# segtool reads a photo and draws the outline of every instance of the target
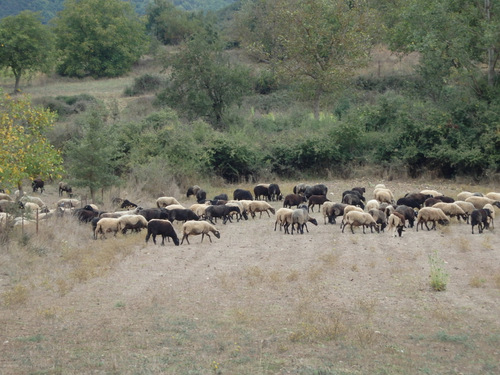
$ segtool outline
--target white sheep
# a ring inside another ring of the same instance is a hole
[[[401,237],[405,227],[405,220],[404,216],[400,213],[398,212],[394,212],[389,216],[387,229],[388,233],[392,233],[392,237],[396,237],[398,233],[400,238]]]
[[[207,199],[206,203],[201,204],[197,203],[191,205],[189,208],[192,211],[201,218],[204,217],[205,217],[205,213],[206,209],[210,204],[208,200]]]
[[[57,204],[56,202],[57,207],[74,208],[80,206],[81,202],[78,200],[76,199],[65,198],[58,200]]]
[[[345,226],[350,225],[352,233],[354,234],[353,226],[362,226],[363,230],[363,233],[365,233],[365,226],[369,226],[373,234],[373,227],[379,233],[379,229],[374,219],[370,214],[365,212],[360,212],[355,210],[348,212],[345,216],[345,222],[341,232],[344,232]]]
[[[449,218],[445,214],[440,208],[430,207],[424,207],[419,210],[417,217],[417,223],[416,228],[417,232],[419,224],[420,224],[422,230],[424,222],[427,230],[435,229],[436,229],[436,223],[440,224],[445,225],[449,224]],[[433,226],[429,229],[427,224],[429,221],[433,221]]]
[[[465,217],[466,222],[468,225],[469,221],[469,218],[472,213],[475,209],[475,207],[472,203],[458,200],[453,203],[457,204],[463,210],[466,216]],[[460,220],[460,217],[457,218]]]
[[[385,184],[378,184],[374,187],[374,189],[378,189],[381,188],[386,189],[386,188]]]
[[[379,209],[380,205],[380,203],[379,201],[375,199],[372,199],[367,202],[366,201],[365,210],[368,212],[373,209]]]
[[[490,211],[490,216],[488,217],[489,221],[489,225],[491,225],[491,228],[494,228],[494,226],[495,210],[492,204],[487,203],[483,208],[484,209],[489,209]]]
[[[310,217],[306,206],[302,205],[300,208],[293,210],[291,219],[291,223],[292,227],[291,234],[293,235],[294,226],[296,225],[297,229],[297,232],[304,233],[303,229],[306,228],[307,232],[309,232],[307,226],[307,222],[310,222],[317,226],[318,224],[315,218]],[[288,224],[285,230],[288,231]]]
[[[496,201],[500,201],[500,193],[496,192],[490,192],[485,195],[488,198],[492,199]]]
[[[98,216],[101,218],[119,218],[123,216],[130,215],[137,215],[142,208],[138,207],[131,211],[129,210],[116,211],[112,212],[103,212]]]
[[[111,232],[116,236],[117,232],[121,230],[121,225],[119,219],[120,218],[102,218],[97,222],[96,227],[94,234],[94,238],[97,238],[99,234],[101,239],[105,238],[105,234]]]
[[[191,235],[202,235],[201,243],[203,242],[204,236],[207,235],[211,243],[212,242],[211,237],[209,233],[213,233],[217,238],[220,238],[220,233],[215,226],[205,221],[197,221],[191,220],[185,222],[182,227],[183,231],[183,237],[181,243],[182,244],[185,238],[187,242],[190,245],[188,238]]]
[[[292,223],[291,216],[292,218],[293,209],[285,208],[279,208],[276,212],[276,218],[274,230],[276,231],[276,228],[279,223],[280,227],[280,232],[282,228],[286,224],[290,225]]]
[[[0,193],[0,200],[4,200],[13,201],[15,200],[9,195],[4,193]]]
[[[144,228],[148,228],[148,222],[144,216],[135,214],[124,215],[119,217],[118,219],[122,233],[125,234],[127,230],[135,231],[137,232]]]
[[[435,204],[431,207],[439,208],[448,216],[451,218],[453,217],[457,217],[457,219],[460,217],[466,220],[466,214],[462,208],[458,205],[455,203],[451,203],[439,202]]]
[[[496,200],[486,197],[472,196],[468,198],[464,201],[472,203],[475,207],[477,209],[482,209],[485,205],[489,203],[490,204],[496,206],[500,208],[500,201]]]
[[[248,205],[248,212],[251,214],[252,218],[255,218],[255,215],[258,211],[260,214],[260,219],[262,216],[262,212],[266,212],[268,215],[268,217],[270,217],[269,210],[273,215],[275,214],[275,210],[268,202],[262,201],[251,201]]]
[[[463,191],[458,194],[457,193],[457,198],[456,200],[464,201],[469,197],[474,195],[474,193],[467,191]]]
[[[31,202],[36,203],[39,207],[43,207],[47,205],[38,197],[34,197],[26,195],[22,197],[21,197],[20,201],[23,203]]]
[[[346,216],[349,212],[354,211],[361,212],[365,212],[360,207],[351,205],[347,205],[344,209],[343,218],[340,225],[341,230],[345,224]]]
[[[183,205],[179,204],[173,204],[171,205],[165,206],[164,208],[168,210],[181,209],[185,209],[185,207]]]
[[[328,201],[326,201],[322,206],[322,212],[324,219],[324,223],[326,226],[327,222],[327,218],[329,221],[330,211],[336,202]],[[334,193],[329,193],[332,194]]]
[[[163,197],[159,197],[156,201],[157,206],[158,208],[165,207],[172,205],[180,205],[180,203],[173,197],[169,197],[165,196]]]
[[[427,195],[432,195],[430,196],[434,197],[445,195],[435,190],[429,189],[425,189],[419,192],[422,194]]]
[[[379,188],[374,190],[374,199],[381,203],[385,202],[390,204],[394,204],[395,202],[394,196],[391,190],[382,188]]]

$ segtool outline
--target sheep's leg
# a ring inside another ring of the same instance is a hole
[[[302,234],[303,232],[304,226],[306,230],[309,234],[309,232],[307,226],[307,225],[305,222],[302,226]]]
[[[165,239],[166,235],[162,234],[162,241],[161,246],[165,246]]]
[[[209,233],[205,233],[205,234],[209,239],[212,244],[211,235],[210,237]]]
[[[351,222],[350,225],[352,234],[354,234],[353,225]],[[348,224],[344,224],[344,228],[346,225]]]

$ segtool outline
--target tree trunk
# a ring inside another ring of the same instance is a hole
[[[21,75],[20,73],[16,73],[14,72],[15,77],[15,81],[14,94],[18,94],[20,92],[19,87]]]

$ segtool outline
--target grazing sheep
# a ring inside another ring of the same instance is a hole
[[[173,242],[174,242],[175,246],[179,246],[179,240],[174,228],[173,228],[172,224],[169,220],[159,219],[153,219],[148,222],[147,227],[147,234],[145,240],[147,244],[152,235],[154,245],[156,245],[156,235],[162,235],[162,241],[161,246],[165,246],[165,238],[167,237],[172,238]]]
[[[249,190],[239,189],[235,189],[233,193],[233,200],[248,200],[252,201],[253,199],[251,192]]]
[[[256,200],[261,199],[266,199],[270,201],[271,199],[270,193],[269,192],[269,188],[270,184],[259,184],[254,187],[254,195]]]
[[[173,210],[168,210],[168,220],[172,222],[177,221],[181,221],[185,222],[189,220],[198,220],[201,218],[195,213],[189,209],[171,209]]]
[[[216,196],[215,196],[213,200],[216,201],[221,200],[228,201],[229,199],[228,195],[224,193],[222,193],[220,194]]]
[[[497,201],[500,201],[500,193],[496,192],[490,192],[485,195],[485,196],[490,199]]]
[[[304,183],[300,183],[296,185],[295,185],[293,189],[293,193],[295,194],[299,194],[304,193],[307,188],[311,186]]]
[[[207,192],[201,189],[196,193],[197,204],[198,203],[204,203],[206,200]]]
[[[92,221],[93,218],[97,217],[101,214],[100,212],[93,209],[90,205],[87,205],[82,208],[76,209],[72,212],[73,215],[77,217],[77,219],[81,222],[87,223]]]
[[[385,202],[391,204],[395,204],[394,196],[392,192],[388,189],[379,188],[374,190],[374,199],[375,199],[381,203]]]
[[[465,220],[468,225],[469,223],[469,218],[471,214],[474,210],[475,208],[473,204],[469,202],[462,201],[458,201],[458,200],[454,202],[456,204],[464,211],[465,215]],[[460,220],[460,216],[458,216],[459,222]]]
[[[280,227],[280,232],[282,228],[282,227],[288,223],[291,224],[291,218],[293,211],[292,209],[286,208],[279,208],[276,212],[276,218],[274,230],[276,231],[276,228],[279,223]]]
[[[65,191],[70,198],[72,197],[72,188],[68,183],[60,181],[58,185],[59,196],[62,196],[64,191]]]
[[[217,238],[220,238],[220,233],[214,225],[209,223],[205,221],[188,221],[183,224],[183,237],[181,243],[182,244],[185,238],[188,244],[190,244],[188,238],[191,235],[202,235],[201,243],[203,242],[204,236],[207,235],[211,243],[212,242],[211,237],[209,233],[213,233]]]
[[[482,208],[484,209],[488,209],[490,212],[490,216],[489,225],[491,225],[491,228],[495,228],[494,227],[495,209],[494,208],[491,204],[487,204]]]
[[[358,189],[362,189],[360,188],[353,188],[353,189],[345,191],[342,194],[342,198],[343,200],[346,195],[355,195],[359,197],[359,199],[363,201],[364,202],[366,202],[366,200],[362,192]]]
[[[141,215],[135,215],[127,214],[129,215],[124,215],[118,218],[118,220],[120,224],[122,233],[126,234],[127,230],[138,232],[143,228],[147,228],[148,224],[148,221]]]
[[[96,239],[100,233],[100,238],[102,239],[106,238],[106,233],[112,232],[115,237],[116,237],[117,232],[121,230],[121,225],[119,219],[115,218],[102,218],[97,222],[96,226],[94,239],[95,237]]]
[[[291,208],[293,206],[297,206],[297,208],[302,203],[307,201],[306,197],[302,195],[298,194],[290,194],[286,195],[284,200],[283,207],[287,207]]]
[[[240,221],[242,219],[248,220],[248,216],[247,212],[249,209],[249,205],[254,201],[247,201],[241,200],[243,201],[230,201],[225,204],[228,206],[233,207],[237,207],[240,209],[239,217]],[[230,212],[231,215],[236,214],[238,214],[237,210],[232,212]]]
[[[327,213],[329,220],[330,224],[336,224],[336,217],[343,216],[345,208],[349,205],[342,203],[335,203],[328,209]]]
[[[417,216],[417,223],[416,230],[418,231],[419,223],[422,230],[424,223],[428,231],[436,228],[436,223],[443,225],[449,225],[449,219],[444,213],[441,209],[432,207],[425,207],[420,209]],[[429,221],[433,221],[433,226],[429,229],[427,224]]]
[[[15,200],[7,194],[3,193],[0,193],[0,200],[4,200],[13,201]]]
[[[470,192],[466,191],[461,191],[457,196],[457,200],[464,201],[469,197],[474,195],[475,193]]]
[[[435,190],[429,189],[425,189],[421,191],[420,192],[420,193],[425,195],[429,195],[433,197],[442,196],[443,194]]]
[[[358,193],[348,193],[344,195],[341,202],[349,205],[358,206],[362,209],[364,210],[365,207],[363,202]]]
[[[203,218],[205,217],[205,211],[208,206],[206,203],[202,204],[197,203],[190,206],[189,209],[195,213],[198,217]]]
[[[472,234],[474,234],[474,226],[478,225],[479,233],[482,233],[485,228],[487,229],[489,228],[489,224],[488,219],[491,219],[491,212],[490,210],[486,208],[487,209],[475,209],[472,213],[470,218],[472,229]]]
[[[231,213],[234,212],[241,214],[241,210],[238,206],[216,205],[211,205],[206,208],[205,213],[206,218],[213,224],[215,223],[212,219],[222,218],[225,225],[228,220],[232,223],[231,217]],[[239,222],[239,217],[238,220]]]
[[[308,199],[313,195],[324,195],[326,196],[328,192],[328,188],[323,184],[317,184],[315,185],[306,187],[304,191],[304,196]]]
[[[345,223],[341,231],[344,232],[345,226],[350,225],[352,234],[354,234],[353,226],[362,226],[363,230],[363,233],[365,233],[365,226],[370,227],[372,234],[374,227],[378,234],[379,232],[379,228],[373,217],[368,213],[354,210],[349,212],[345,216]]]
[[[34,194],[39,188],[41,194],[44,190],[44,182],[41,178],[37,178],[32,181],[32,189]]]
[[[292,228],[291,233],[293,235],[294,228],[295,224],[297,228],[297,232],[304,233],[304,227],[309,233],[307,226],[307,222],[311,222],[313,224],[317,226],[318,224],[315,218],[310,217],[308,213],[307,206],[304,205],[296,209],[292,212],[291,223]],[[285,226],[285,232],[288,232],[288,228],[289,224],[287,223]]]
[[[142,209],[138,211],[138,214],[144,216],[147,221],[149,221],[153,219],[167,219],[168,217],[168,211],[164,208],[151,208],[147,209]]]
[[[424,207],[431,207],[438,203],[443,201],[439,198],[429,197],[431,198],[426,199],[424,203]]]
[[[268,203],[264,201],[252,201],[248,206],[248,212],[251,214],[252,218],[255,218],[255,215],[258,211],[260,214],[260,219],[262,216],[262,212],[266,212],[268,215],[268,217],[270,217],[269,210],[274,216],[275,212],[275,209]]]
[[[402,214],[408,222],[410,228],[413,228],[416,215],[414,209],[405,205],[399,205],[395,208],[394,212],[398,212]]]
[[[500,208],[500,201],[495,200],[487,197],[472,196],[468,198],[464,201],[472,203],[475,207],[476,209],[480,209],[484,207],[484,205],[488,204],[488,203],[498,207]]]
[[[379,209],[380,205],[379,201],[375,200],[376,199],[372,199],[367,202],[365,208],[368,212],[373,209]]]
[[[308,202],[308,210],[311,209],[311,212],[314,212],[314,206],[317,205],[318,205],[318,212],[320,212],[321,208],[322,205],[326,202],[330,202],[326,196],[324,195],[313,195],[309,197]]]
[[[398,233],[400,238],[402,235],[402,233],[406,227],[405,224],[405,219],[403,215],[397,212],[395,212],[389,216],[388,220],[388,224],[387,229],[390,234],[392,230],[392,236],[396,238],[396,233]]]
[[[81,203],[80,201],[76,199],[66,198],[62,198],[56,203],[57,207],[74,208],[78,207]]]
[[[363,212],[363,209],[359,208],[361,207],[351,205],[347,205],[344,207],[343,214],[343,218],[341,222],[340,228],[343,229],[344,224],[345,226],[346,215],[350,212],[352,211]]]
[[[412,208],[417,209],[421,208],[423,206],[426,199],[431,198],[431,196],[429,195],[424,194],[420,193],[408,193],[403,197],[397,200],[396,204],[399,205],[405,205]]]
[[[160,197],[156,200],[156,204],[158,208],[166,207],[172,205],[180,205],[176,198],[172,197],[168,197],[164,196],[165,197]]]
[[[282,195],[278,184],[275,184],[273,183],[269,185],[268,192],[269,190],[269,195],[272,201],[276,201],[281,200],[283,199],[283,195]]]
[[[138,206],[138,205],[132,202],[127,199],[126,199],[124,200],[123,200],[120,206],[120,208],[129,210],[133,208],[137,208]]]
[[[36,203],[39,207],[43,207],[47,205],[38,197],[34,197],[26,195],[22,197],[21,196],[20,200],[22,203],[31,202]]]
[[[197,185],[196,185],[189,187],[187,191],[186,196],[188,198],[192,195],[196,196],[197,192],[202,189]]]
[[[326,226],[327,222],[327,218],[329,223],[332,220],[330,219],[332,212],[331,212],[335,203],[330,201],[326,201],[322,206],[322,211],[324,219],[324,223]]]
[[[387,225],[387,218],[384,212],[379,210],[380,209],[373,209],[367,212],[372,216],[379,227],[379,231],[383,232]]]
[[[431,207],[439,208],[448,216],[451,218],[455,217],[464,219],[465,220],[467,219],[467,215],[461,207],[455,203],[438,202]]]

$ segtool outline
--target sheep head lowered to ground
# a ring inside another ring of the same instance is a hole
[[[181,244],[185,241],[190,245],[188,237],[191,235],[202,235],[201,242],[203,242],[204,236],[207,235],[211,243],[212,242],[211,237],[209,233],[213,233],[217,238],[220,238],[220,233],[214,225],[209,223],[205,221],[188,221],[183,224],[183,236]]]

